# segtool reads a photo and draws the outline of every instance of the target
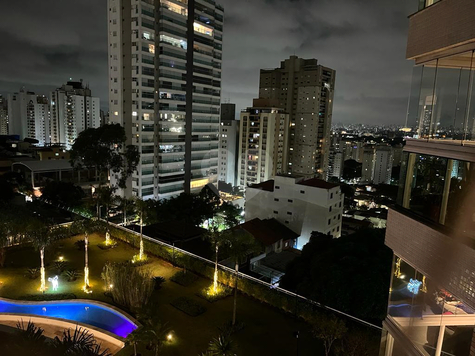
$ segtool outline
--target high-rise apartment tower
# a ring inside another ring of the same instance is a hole
[[[315,177],[326,178],[329,158],[330,136],[335,78],[336,73],[333,69],[319,65],[317,59],[303,59],[293,56],[282,62],[280,68],[260,71],[260,77],[259,98],[276,99],[278,103],[277,107],[282,108],[290,117],[289,144],[289,159],[285,171],[293,175],[308,177]]]
[[[138,146],[141,158],[137,171],[133,174],[125,192],[125,196],[138,196],[144,198],[165,198],[184,192],[194,192],[207,184],[217,182],[219,121],[223,24],[224,9],[211,0],[108,0],[109,56],[109,91],[110,123],[119,123],[125,127],[128,143]],[[110,183],[115,184],[113,175]]]

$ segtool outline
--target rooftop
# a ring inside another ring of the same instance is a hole
[[[295,184],[328,190],[339,186],[339,184],[331,183],[325,181],[321,179],[315,178],[311,178],[305,180],[303,179],[295,183]],[[273,192],[274,190],[274,180],[269,180],[267,181],[251,185],[250,188],[258,189],[266,191]],[[290,176],[281,176],[287,178],[297,178]]]
[[[300,256],[301,252],[295,249],[289,249],[283,251],[279,253],[273,253],[275,252],[270,253],[264,258],[260,260],[260,263],[265,266],[281,272],[286,272],[287,265],[291,262],[296,258]]]
[[[299,235],[280,223],[275,219],[267,219],[263,220],[256,218],[239,225],[239,227],[245,230],[252,235],[256,239],[261,242],[266,246],[269,246],[281,240],[297,239]]]
[[[37,160],[25,161],[14,162],[12,166],[18,165],[22,165],[28,168],[34,172],[47,172],[63,170],[73,170],[73,168],[68,160],[61,159],[57,160],[45,160],[41,161]]]
[[[311,178],[309,179],[300,181],[300,182],[296,183],[300,185],[308,186],[325,189],[331,189],[339,186],[339,184],[331,183],[325,181],[321,179],[315,178]]]

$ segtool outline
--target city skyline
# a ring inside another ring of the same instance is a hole
[[[409,1],[385,4],[374,1],[347,2],[335,4],[328,1],[317,3],[302,1],[273,1],[233,2],[229,0],[222,0],[217,2],[224,7],[226,32],[223,45],[223,85],[222,102],[234,102],[238,111],[250,106],[257,95],[260,69],[277,67],[282,60],[294,54],[304,58],[317,58],[320,64],[332,67],[337,71],[335,100],[333,118],[333,123],[404,124],[413,63],[404,59],[407,27],[407,16],[414,12],[416,4]],[[0,31],[6,55],[0,58],[0,65],[4,74],[0,83],[0,93],[16,92],[23,86],[40,94],[47,94],[56,88],[58,82],[83,79],[100,98],[104,110],[108,99],[107,74],[107,2],[85,1],[78,3],[51,0],[20,10],[15,3],[3,9],[5,19],[0,25]],[[68,15],[74,13],[74,18]]]

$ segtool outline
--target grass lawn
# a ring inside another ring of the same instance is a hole
[[[162,348],[160,355],[179,355],[194,356],[206,350],[208,342],[218,334],[218,327],[231,320],[233,307],[233,296],[210,303],[196,295],[199,291],[211,284],[210,280],[201,278],[186,288],[169,280],[171,276],[180,270],[169,263],[154,257],[150,257],[151,262],[142,267],[151,269],[155,276],[161,276],[166,279],[160,290],[154,292],[152,298],[157,306],[161,321],[167,322],[174,335],[174,339]],[[293,335],[296,330],[300,331],[299,356],[323,354],[320,342],[312,338],[307,324],[272,307],[240,294],[238,298],[237,320],[245,325],[243,329],[235,333],[232,338],[236,346],[236,354],[240,356],[283,355],[297,355],[297,341]],[[47,278],[57,275],[54,265],[61,255],[67,264],[66,269],[76,269],[81,271],[81,275],[76,282],[68,282],[64,276],[59,275],[59,288],[57,292],[47,291],[47,294],[62,293],[74,293],[78,298],[93,299],[111,303],[111,299],[104,294],[105,287],[100,275],[105,262],[122,262],[131,259],[138,251],[134,248],[119,241],[117,248],[102,251],[97,245],[104,239],[101,235],[90,235],[89,256],[90,284],[94,293],[88,294],[82,291],[83,282],[84,254],[73,244],[84,237],[80,236],[60,241],[46,250],[45,257]],[[13,299],[17,299],[30,294],[38,294],[40,279],[31,280],[25,277],[27,268],[39,267],[40,261],[39,253],[30,247],[17,247],[7,251],[6,267],[0,270],[0,296]],[[180,297],[188,297],[205,306],[208,311],[196,317],[192,317],[173,307],[170,303]],[[132,349],[127,347],[120,352],[121,356],[133,354]],[[152,351],[139,348],[142,355],[154,355]]]

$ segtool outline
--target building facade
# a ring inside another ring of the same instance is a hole
[[[409,31],[406,57],[415,61],[415,67],[407,120],[423,140],[408,140],[403,150],[398,204],[389,210],[386,233],[386,243],[394,252],[388,312],[383,325],[386,332],[382,340],[382,356],[445,355],[470,356],[475,354],[475,227],[474,223],[475,175],[475,143],[471,141],[475,108],[473,79],[475,58],[475,27],[472,22],[475,15],[475,2],[468,0],[421,0],[419,11],[409,17]],[[443,140],[442,130],[462,140]]]
[[[266,181],[275,176],[284,172],[287,160],[288,144],[289,115],[279,108],[264,106],[254,106],[241,112],[239,135],[238,182],[240,186],[246,186]],[[256,99],[253,104],[266,104],[266,101]]]
[[[226,183],[230,183],[233,187],[237,185],[237,172],[239,140],[239,121],[235,119],[236,114],[235,111],[235,104],[225,103],[221,105],[220,133],[219,138],[218,171],[219,176],[218,179]]]
[[[277,107],[282,108],[290,117],[289,144],[289,158],[286,169],[289,174],[301,176],[326,178],[329,158],[330,134],[336,73],[333,69],[319,65],[317,59],[303,59],[293,56],[282,62],[280,68],[268,70],[261,70],[260,75],[259,98],[277,100]]]
[[[286,226],[299,235],[296,248],[301,249],[310,239],[313,231],[331,235],[336,238],[341,236],[341,230],[344,196],[341,192],[339,185],[326,182],[317,178],[306,179],[289,176],[276,176],[274,180],[267,181],[247,187],[245,197],[245,220],[248,221],[256,218],[263,219],[273,218]]]
[[[8,94],[8,134],[13,135],[19,135],[22,139],[29,138],[37,140],[40,146],[50,143],[50,120],[48,100],[45,96],[37,95],[33,92],[29,92],[22,88],[18,93]]]
[[[0,135],[8,135],[8,110],[7,99],[0,95]]]
[[[69,81],[64,85],[54,91],[50,94],[50,143],[64,145],[67,149],[71,148],[79,133],[89,128],[96,128],[101,125],[100,108],[100,99],[97,97],[93,97],[91,91],[88,87],[84,87],[82,81],[78,82]]]
[[[216,183],[218,178],[219,116],[221,88],[221,71],[223,24],[223,8],[211,0],[108,0],[109,54],[109,91],[110,123],[121,123],[125,128],[129,144],[136,145],[141,153],[141,162],[127,185],[124,195],[162,199],[181,193],[199,190],[209,183]],[[112,175],[110,183],[114,184],[115,179]]]
[[[374,169],[372,177],[372,184],[390,184],[391,180],[393,163],[393,150],[391,146],[385,145],[377,145],[375,150],[374,161]]]

